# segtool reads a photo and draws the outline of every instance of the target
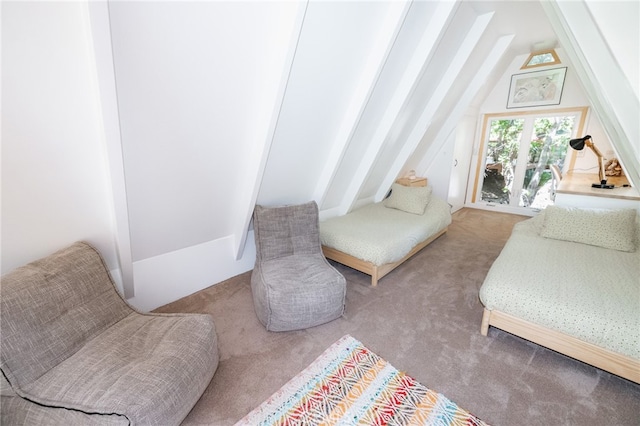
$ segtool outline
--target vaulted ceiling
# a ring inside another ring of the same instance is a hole
[[[478,153],[478,120],[502,107],[512,73],[535,46],[556,44],[567,72],[567,87],[580,94],[569,102],[590,108],[590,126],[609,139],[634,187],[640,186],[639,65],[640,3],[621,0],[417,1],[120,1],[1,2],[2,107],[2,271],[6,271],[81,239],[95,243],[131,304],[148,310],[253,268],[254,252],[250,219],[256,203],[271,205],[317,200],[323,218],[343,214],[360,205],[383,198],[395,178],[413,169],[429,178],[436,193],[461,208],[467,188],[468,165]]]
[[[128,265],[210,242],[229,242],[236,260],[243,256],[255,203],[273,205],[317,201],[323,218],[343,214],[363,203],[381,200],[395,179],[412,167],[422,174],[437,159],[435,153],[450,140],[462,117],[478,106],[514,57],[531,51],[537,43],[556,44],[566,11],[539,1],[489,1],[337,2],[312,1],[301,2],[90,2],[91,30],[97,66],[112,170],[121,250]],[[627,137],[630,119],[623,117],[624,123],[610,125],[610,131]],[[563,32],[564,47],[576,48],[579,43]],[[123,266],[125,282],[133,280],[134,271]],[[574,54],[572,59],[584,68],[585,59]],[[603,90],[594,86],[595,100]],[[605,98],[603,109],[612,108]]]
[[[447,139],[458,118],[515,54],[530,51],[533,42],[555,39],[539,2],[311,2],[292,3],[242,2],[115,2],[93,7],[93,20],[108,19],[120,131],[133,261],[233,234],[241,253],[254,203],[273,205],[316,200],[325,214],[344,214],[359,202],[380,199],[407,164],[427,163],[429,149]],[[167,232],[179,225],[181,233]]]

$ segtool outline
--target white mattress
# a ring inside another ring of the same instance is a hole
[[[379,266],[387,263],[399,261],[415,246],[448,226],[451,222],[450,206],[444,201],[433,195],[423,215],[407,213],[400,210],[385,207],[382,202],[371,204],[356,210],[346,215],[329,219],[320,223],[320,235],[322,244]]]
[[[579,339],[636,359],[640,359],[640,249],[630,253],[571,242],[543,238],[539,235],[544,218],[540,215],[516,225],[510,238],[491,268],[480,290],[480,299],[488,310],[498,310],[539,325],[568,334]],[[637,233],[640,237],[640,228]]]

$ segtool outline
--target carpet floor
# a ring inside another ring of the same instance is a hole
[[[185,420],[182,425],[232,425],[257,406],[308,365],[328,347],[345,334],[350,334],[399,370],[406,372],[430,389],[439,392],[492,425],[640,425],[640,386],[507,333],[491,328],[486,338],[479,333],[483,308],[478,298],[478,291],[488,270],[509,237],[513,225],[526,217],[471,209],[463,209],[455,213],[449,231],[380,281],[377,288],[370,287],[370,277],[337,263],[332,263],[347,279],[346,311],[342,317],[330,323],[305,330],[281,333],[267,332],[257,319],[253,309],[249,271],[160,308],[155,312],[195,312],[212,314],[216,325],[221,359],[214,377],[204,394]]]

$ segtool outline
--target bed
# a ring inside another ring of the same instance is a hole
[[[394,183],[390,196],[384,201],[367,205],[345,215],[320,222],[320,234],[323,252],[326,257],[371,276],[371,285],[375,287],[379,280],[447,231],[448,226],[451,222],[451,208],[446,202],[432,194],[432,187],[405,187]]]
[[[640,229],[636,210],[605,210],[566,208],[551,206],[537,216],[517,224],[501,253],[490,269],[480,289],[479,296],[485,307],[481,327],[481,334],[487,336],[490,325],[640,384],[640,249]]]

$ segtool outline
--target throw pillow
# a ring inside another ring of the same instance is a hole
[[[599,209],[587,209],[553,206],[545,208],[543,226],[541,234],[543,237],[580,243],[622,251],[631,252],[635,251],[635,244],[636,210],[632,209],[611,210]]]
[[[432,192],[431,186],[417,187],[409,187],[394,183],[392,186],[392,191],[389,197],[384,202],[385,207],[401,210],[410,213],[420,215],[424,214],[426,207],[430,200]]]

